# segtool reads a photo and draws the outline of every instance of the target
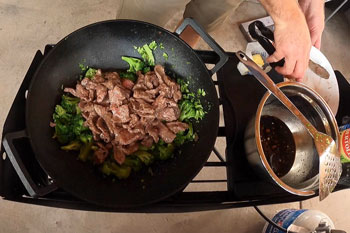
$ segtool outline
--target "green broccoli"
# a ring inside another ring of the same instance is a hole
[[[137,48],[137,50],[138,52],[146,63],[147,64],[150,66],[154,66],[155,64],[155,59],[152,52],[151,47],[150,49],[149,45],[146,44],[141,47]]]
[[[58,141],[62,144],[66,144],[73,141],[80,141],[84,143],[87,143],[92,140],[92,134],[88,127],[84,127],[84,120],[81,115],[81,111],[78,106],[79,98],[71,97],[66,95],[62,95],[61,105],[56,105],[55,110],[53,117],[55,124],[55,135]]]
[[[66,95],[62,95],[61,105],[68,113],[73,114],[80,112],[80,110],[78,106],[80,99],[76,97],[71,97]]]
[[[139,150],[135,152],[134,155],[138,157],[141,161],[143,163],[147,166],[149,166],[152,162],[153,164],[154,158],[154,157],[151,153],[144,151]]]
[[[90,79],[92,79],[95,75],[97,72],[97,70],[92,68],[88,68],[88,69],[85,74],[85,78],[86,77]]]
[[[168,54],[164,52],[163,51],[163,55],[162,55],[166,61],[167,59],[168,61]]]
[[[81,143],[78,141],[71,141],[68,145],[62,146],[61,147],[62,150],[68,151],[75,150],[79,150],[81,147]]]
[[[124,56],[122,56],[122,60],[126,61],[129,65],[129,70],[128,68],[127,72],[132,73],[136,73],[138,71],[143,70],[144,66],[145,68],[145,63],[139,59],[137,58],[130,57]]]
[[[151,68],[149,67],[145,67],[143,70],[144,75],[145,74],[150,71],[151,71]]]
[[[168,144],[164,145],[157,145],[157,148],[159,152],[159,159],[162,160],[166,160],[172,157],[174,152],[174,150],[175,148],[173,144]]]
[[[127,156],[125,159],[125,160],[123,164],[130,167],[135,171],[139,171],[142,167],[142,165],[141,160],[136,156],[134,156],[130,155],[132,156]]]
[[[155,50],[157,47],[157,43],[154,41],[153,41],[149,44],[149,48],[153,50]]]
[[[124,165],[119,165],[113,162],[107,161],[105,161],[102,166],[101,171],[106,175],[113,175],[120,179],[124,179],[128,178],[131,172],[131,167]]]
[[[193,141],[195,137],[195,135],[193,131],[193,127],[191,123],[188,123],[189,127],[188,130],[180,132],[177,134],[175,140],[174,138],[174,143],[176,146],[180,146],[186,142],[189,141]]]
[[[82,161],[87,161],[89,154],[92,149],[92,141],[89,142],[80,147],[80,154],[79,152],[78,158]]]
[[[120,72],[120,74],[119,74],[121,78],[127,79],[132,81],[135,82],[136,80],[136,75],[134,73],[126,72]]]

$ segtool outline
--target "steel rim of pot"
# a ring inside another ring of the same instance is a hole
[[[318,187],[318,177],[317,182],[303,189],[297,189],[292,187],[281,180],[275,173],[267,160],[267,159],[263,150],[262,144],[260,138],[260,120],[262,112],[267,100],[271,96],[271,92],[266,92],[259,103],[254,124],[255,128],[255,139],[259,156],[262,163],[269,175],[274,181],[278,185],[282,188],[290,193],[301,196],[308,196],[315,195],[315,190],[306,190],[309,188]],[[294,82],[293,83],[289,82],[284,82],[276,84],[280,88],[292,85],[300,87],[305,89],[317,98],[327,111],[331,121],[329,124],[335,126],[333,127],[338,127],[335,117],[331,111],[330,108],[324,99],[317,93],[305,85],[300,83]],[[335,141],[339,144],[339,136],[340,138],[339,132],[334,132],[336,133],[335,137]]]

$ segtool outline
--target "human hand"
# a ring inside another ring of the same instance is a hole
[[[285,59],[285,63],[283,67],[275,67],[276,71],[285,76],[289,78],[295,79],[297,81],[301,81],[304,76],[306,70],[308,66],[310,49],[311,49],[311,41],[309,32],[307,24],[303,14],[300,10],[295,12],[293,16],[287,20],[275,21],[275,26],[274,37],[275,41],[274,45],[276,50],[274,54],[267,58],[267,63],[276,62],[284,58]]]
[[[311,40],[312,45],[319,49],[320,49],[321,45],[321,39],[325,24],[324,19],[325,21],[324,8],[324,0],[299,0],[299,4],[301,9],[305,16],[308,26],[310,34]]]

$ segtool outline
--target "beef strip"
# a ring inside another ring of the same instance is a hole
[[[160,138],[166,143],[170,143],[175,139],[176,135],[165,126],[162,122],[158,121],[156,121],[155,126],[158,130]]]
[[[146,136],[141,142],[142,145],[148,148],[150,148],[152,146],[153,142],[153,138],[150,136]]]
[[[101,143],[97,142],[98,148],[94,153],[94,160],[96,164],[102,164],[105,160],[107,157],[109,152],[107,148]]]
[[[180,114],[180,112],[179,108],[173,107],[168,107],[161,109],[157,109],[156,112],[156,118],[162,121],[169,121],[167,122],[175,121],[179,118]]]
[[[125,104],[118,107],[115,105],[111,105],[110,109],[111,109],[113,116],[113,120],[116,122],[121,123],[125,123],[129,121],[130,121],[129,106]]]
[[[122,146],[121,148],[122,152],[126,155],[129,155],[135,152],[139,149],[139,144],[136,142],[133,143],[125,146]]]
[[[96,100],[99,104],[100,103],[104,100],[107,95],[107,87],[103,86],[105,85],[99,84],[96,87]]]
[[[134,89],[133,97],[136,99],[141,99],[149,103],[150,103],[154,102],[155,98],[155,94],[154,96],[153,94],[149,92],[145,92],[145,90],[139,89],[135,90]]]
[[[109,143],[111,140],[111,135],[108,128],[107,127],[104,121],[101,117],[99,117],[96,122],[96,126],[101,132],[100,137],[105,143]]]
[[[135,142],[141,138],[141,135],[137,133],[131,133],[126,129],[122,129],[119,134],[117,139],[118,141],[121,145],[128,145]]]
[[[123,164],[125,160],[125,153],[123,152],[121,147],[114,144],[113,145],[113,157],[119,164]]]
[[[96,125],[97,119],[99,118],[98,116],[94,116],[90,115],[88,119],[84,122],[85,126],[89,127],[89,128],[91,131],[93,135],[94,140],[96,141],[100,140],[100,136],[102,132],[101,131]]]
[[[180,132],[184,131],[189,128],[188,124],[182,122],[176,121],[172,122],[170,122],[166,123],[166,125],[172,132],[176,134]]]

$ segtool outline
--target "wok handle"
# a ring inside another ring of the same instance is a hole
[[[9,133],[4,136],[3,143],[4,148],[11,163],[23,184],[25,188],[30,196],[35,197],[43,196],[57,189],[57,186],[53,183],[46,185],[38,185],[32,178],[24,164],[13,142],[18,139],[24,138],[28,138],[27,134],[26,134],[25,130],[17,131],[18,132]]]
[[[215,41],[210,35],[206,33],[204,29],[191,18],[186,18],[180,26],[176,29],[175,34],[179,35],[184,31],[187,26],[191,26],[200,36],[214,51],[214,52],[218,54],[219,58],[219,60],[211,70],[209,70],[210,74],[212,75],[216,73],[227,61],[228,60],[228,56],[225,52]]]
[[[258,41],[260,45],[264,48],[269,55],[272,55],[276,50],[271,41],[274,41],[274,35],[272,31],[264,25],[261,21],[257,20],[249,24],[248,29],[251,36]],[[270,66],[274,68],[277,66],[283,66],[286,60],[282,59],[279,61],[274,63],[270,63]]]

